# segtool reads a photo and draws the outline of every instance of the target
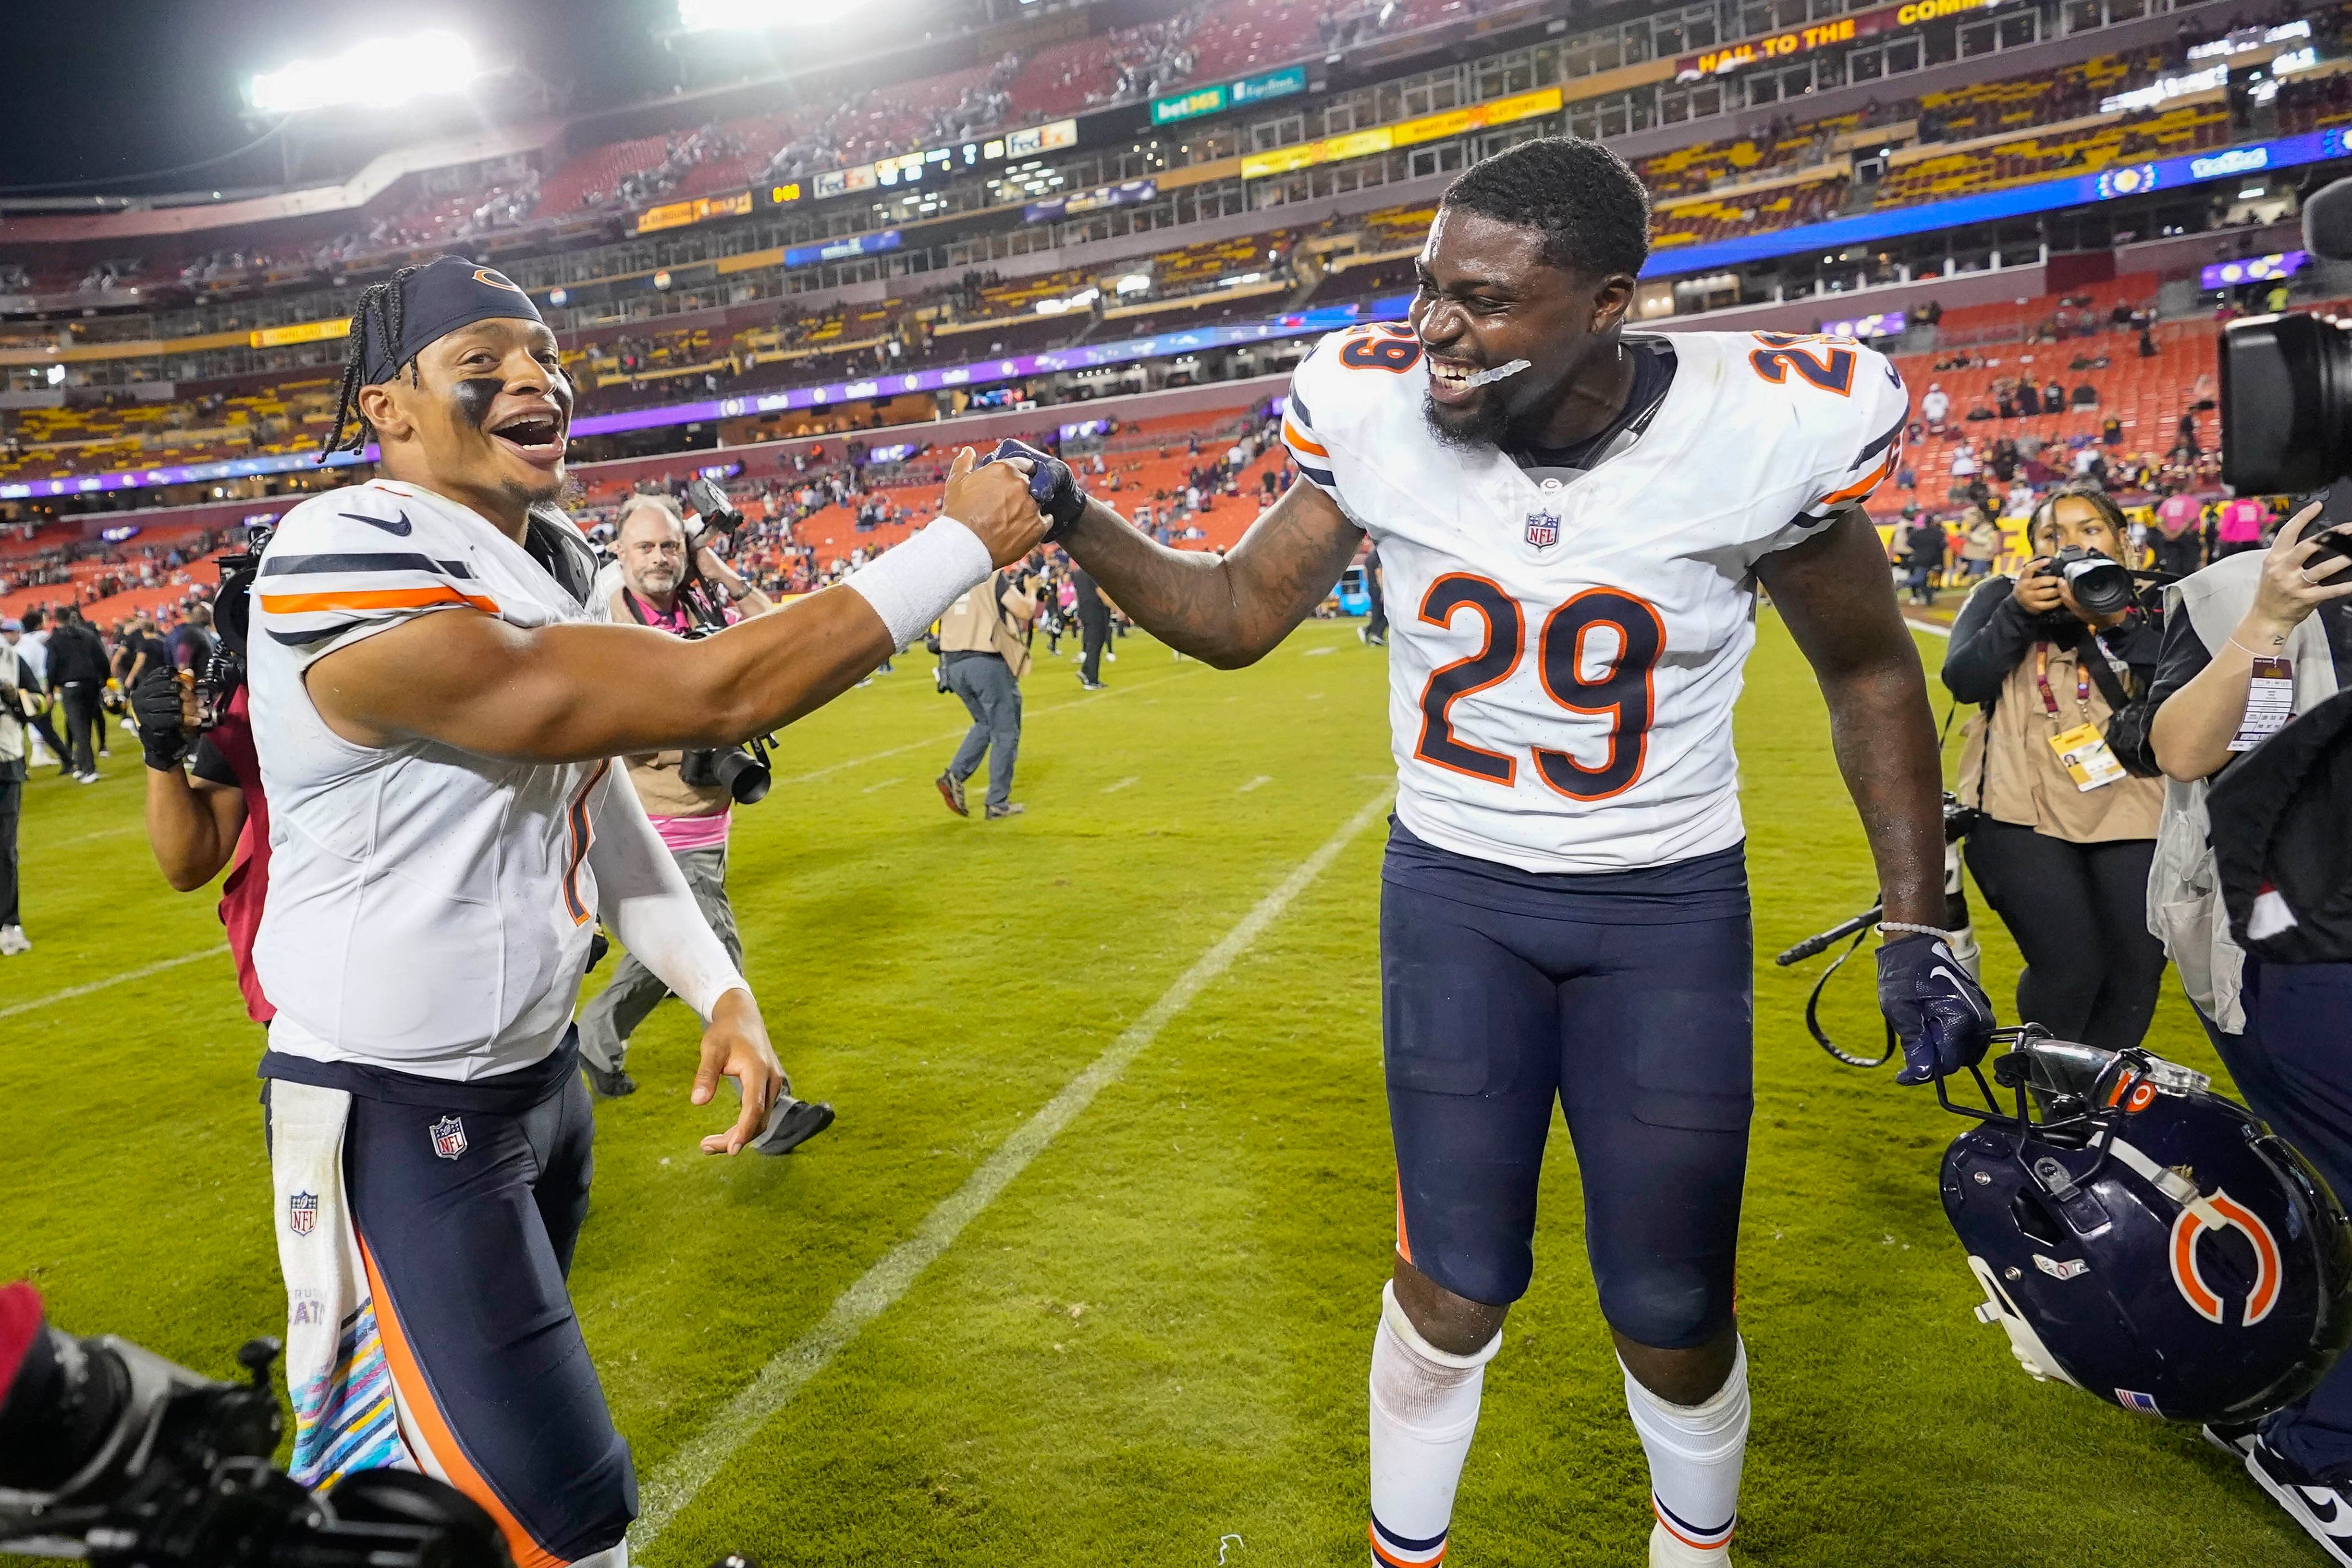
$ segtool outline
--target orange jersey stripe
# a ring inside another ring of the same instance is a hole
[[[1283,430],[1286,440],[1296,449],[1316,456],[1328,458],[1328,454],[1327,448],[1312,440],[1300,432],[1296,425],[1285,418]]]
[[[1892,471],[1898,456],[1897,451],[1890,450],[1886,458],[1876,469],[1864,479],[1842,489],[1824,497],[1817,505],[1831,505],[1868,493]]]
[[[416,607],[445,603],[463,605],[494,615],[499,613],[499,605],[490,598],[466,595],[452,587],[440,585],[428,588],[347,591],[259,596],[263,611],[274,614],[298,614],[322,611]]]
[[[482,1506],[495,1520],[519,1568],[566,1568],[566,1563],[537,1542],[467,1458],[432,1395],[430,1385],[406,1339],[395,1306],[385,1289],[367,1244],[354,1229],[370,1289],[379,1308],[376,1316],[387,1365],[404,1408],[448,1483]]]
[[[1407,1229],[1404,1206],[1402,1201],[1400,1172],[1396,1178],[1396,1250],[1404,1262],[1411,1265],[1413,1261]]]

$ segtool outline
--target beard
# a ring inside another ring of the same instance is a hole
[[[1465,408],[1447,408],[1425,395],[1423,412],[1429,430],[1441,444],[1459,449],[1499,448],[1509,432],[1513,418],[1501,398],[1491,394]]]

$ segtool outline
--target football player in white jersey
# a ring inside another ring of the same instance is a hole
[[[522,291],[496,271],[446,256],[369,289],[354,314],[336,443],[352,411],[381,446],[381,479],[312,497],[286,514],[259,563],[248,638],[252,725],[271,817],[270,890],[254,959],[277,1011],[264,1063],[296,1422],[293,1474],[314,1486],[361,1468],[416,1468],[456,1484],[495,1518],[520,1568],[622,1563],[636,1492],[627,1446],[614,1430],[564,1284],[588,1193],[591,1119],[571,1024],[596,913],[708,1025],[691,1100],[706,1104],[724,1076],[738,1080],[741,1112],[704,1151],[732,1154],[761,1131],[782,1077],[753,999],[647,821],[616,754],[730,744],[802,715],[853,685],[997,567],[1023,558],[1043,531],[1025,470],[952,469],[941,519],[833,589],[698,642],[606,623],[589,607],[593,555],[558,508],[572,399],[553,335]]]
[[[1764,332],[1635,336],[1622,330],[1647,247],[1647,196],[1623,163],[1593,142],[1528,142],[1475,166],[1453,186],[1428,234],[1409,325],[1354,328],[1326,338],[1295,373],[1284,431],[1303,477],[1224,558],[1162,549],[1053,469],[1055,535],[1137,621],[1185,652],[1228,668],[1262,658],[1320,603],[1369,533],[1386,571],[1392,621],[1391,712],[1399,784],[1381,917],[1385,1062],[1397,1164],[1397,1250],[1370,1365],[1370,1550],[1392,1568],[1438,1562],[1506,1310],[1528,1285],[1538,1171],[1556,1100],[1565,1113],[1584,1184],[1589,1256],[1652,1477],[1654,1564],[1721,1563],[1733,1532],[1748,1409],[1744,1353],[1734,1320],[1733,1264],[1752,1100],[1751,939],[1731,721],[1762,584],[1817,673],[1885,891],[1880,994],[1916,1083],[1982,1055],[1992,1014],[1936,928],[1944,912],[1939,755],[1919,663],[1862,502],[1895,465],[1908,400],[1892,364],[1865,347]]]

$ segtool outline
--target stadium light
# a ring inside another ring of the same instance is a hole
[[[429,95],[459,91],[487,74],[467,40],[447,31],[431,31],[404,38],[370,40],[354,46],[338,57],[297,61],[251,79],[246,94],[252,108],[262,114],[289,114],[336,107],[388,107]]]

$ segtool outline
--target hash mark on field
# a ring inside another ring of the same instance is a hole
[[[871,794],[887,788],[904,782],[902,778],[895,777],[866,786],[861,790],[861,794]]]
[[[1249,793],[1273,781],[1270,775],[1256,775],[1237,788],[1236,793]]]
[[[1326,646],[1314,647],[1305,650],[1304,657],[1316,657],[1328,655],[1337,651],[1334,647]]]
[[[226,943],[121,973],[104,979],[68,988],[34,1000],[0,1008],[0,1019],[33,1011],[97,992],[113,985],[151,976],[187,963],[226,952]]]
[[[1158,1000],[1038,1111],[1022,1122],[955,1192],[930,1211],[914,1231],[839,1295],[823,1321],[770,1360],[753,1379],[642,1485],[642,1511],[628,1534],[632,1552],[645,1552],[743,1445],[856,1340],[865,1326],[895,1304],[964,1229],[1205,988],[1218,979],[1389,805],[1389,790],[1373,796],[1172,984]]]
[[[1136,776],[1129,776],[1105,786],[1101,793],[1107,794],[1118,792],[1139,782],[1139,778]]]

